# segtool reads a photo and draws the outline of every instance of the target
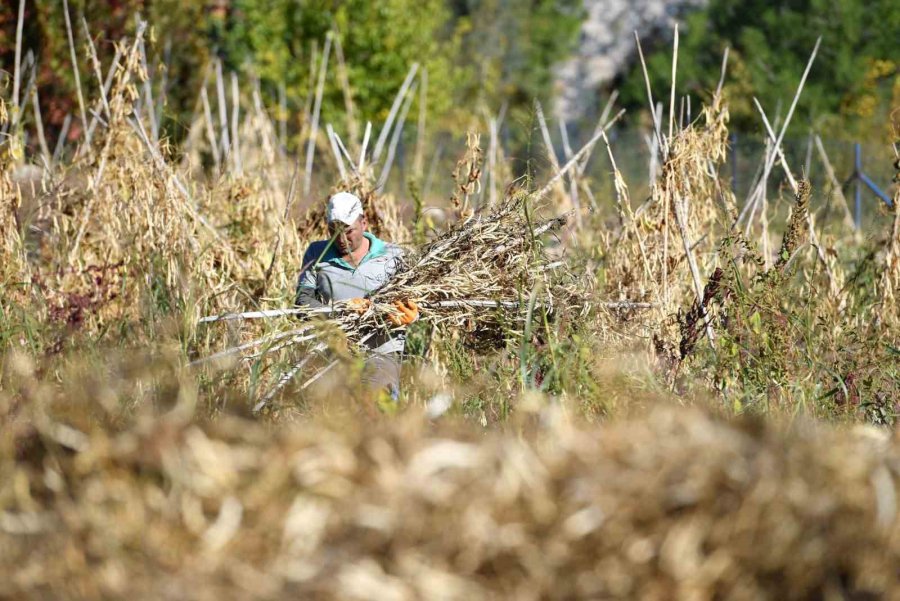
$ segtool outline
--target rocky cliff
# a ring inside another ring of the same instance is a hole
[[[633,34],[636,30],[644,41],[657,36],[671,38],[675,22],[688,10],[706,5],[706,0],[583,0],[587,14],[581,30],[579,46],[575,56],[561,66],[557,79],[557,110],[559,115],[569,122],[583,116],[596,102],[596,91],[628,67],[637,56]]]

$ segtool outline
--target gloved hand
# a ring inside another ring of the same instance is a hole
[[[388,319],[391,324],[395,326],[399,326],[408,325],[418,319],[419,311],[418,307],[415,302],[411,300],[405,301],[395,301],[393,305],[397,312],[396,314],[392,313],[388,315]]]
[[[365,313],[371,306],[371,301],[366,298],[354,298],[347,301],[347,305],[348,310],[353,311],[361,315]]]

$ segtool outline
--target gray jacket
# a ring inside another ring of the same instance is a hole
[[[304,254],[302,271],[298,281],[295,304],[299,306],[322,307],[332,302],[367,297],[387,283],[397,271],[402,261],[403,250],[398,246],[382,241],[367,231],[364,235],[370,242],[370,250],[355,268],[341,258],[331,240],[323,240],[312,243]],[[402,352],[406,337],[399,333],[391,338],[386,337],[379,340],[373,352]]]

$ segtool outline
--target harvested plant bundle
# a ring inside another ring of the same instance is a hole
[[[496,432],[461,435],[412,415],[405,419],[370,422],[305,422],[273,432],[266,424],[226,417],[211,423],[195,422],[183,411],[191,396],[189,388],[176,393],[181,401],[171,413],[102,426],[96,417],[73,415],[68,397],[52,410],[4,431],[0,443],[0,564],[8,571],[0,581],[0,596],[66,599],[350,599],[744,599],[895,598],[900,592],[900,522],[896,506],[898,445],[881,437],[821,427],[782,428],[758,423],[728,424],[695,411],[660,409],[637,420],[591,428],[573,427],[550,408],[543,421],[552,426],[530,434]],[[93,407],[96,415],[107,415],[106,407]]]
[[[508,327],[514,327],[540,301],[541,310],[547,312],[554,309],[557,296],[571,293],[551,277],[554,266],[544,251],[540,236],[565,224],[566,216],[558,217],[536,226],[530,219],[529,195],[523,192],[513,195],[489,213],[480,213],[456,224],[432,242],[406,256],[399,271],[391,281],[372,295],[370,309],[360,316],[343,302],[321,309],[302,308],[209,317],[206,322],[224,319],[278,316],[293,314],[306,318],[325,313],[329,316],[329,326],[336,326],[351,347],[359,347],[368,340],[390,329],[389,316],[396,313],[393,302],[412,300],[420,307],[422,319],[442,328],[463,331],[472,346],[495,345],[505,339]],[[257,359],[264,353],[300,344],[305,351],[301,360],[284,375],[266,399],[297,375],[309,362],[312,355],[326,350],[325,335],[313,322],[297,328],[283,329],[217,354],[212,357],[251,351],[245,358]]]

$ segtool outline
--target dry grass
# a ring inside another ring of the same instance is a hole
[[[483,436],[447,424],[435,426],[415,413],[401,419],[360,422],[338,414],[274,431],[259,422],[224,416],[209,424],[191,419],[197,391],[170,366],[130,368],[167,384],[146,402],[169,411],[122,416],[110,402],[136,382],[112,379],[87,382],[78,412],[60,409],[76,400],[77,387],[61,395],[33,380],[27,360],[13,358],[6,373],[7,390],[23,393],[27,402],[3,433],[0,451],[0,564],[17,567],[0,585],[2,596],[96,599],[113,597],[203,599],[413,599],[732,598],[736,599],[893,598],[900,590],[896,566],[900,553],[896,492],[900,448],[882,432],[837,430],[808,423],[789,429],[761,422],[730,423],[701,412],[660,408],[636,419],[588,429],[574,424],[558,407],[533,405],[521,414],[520,427]],[[7,411],[12,398],[3,394],[2,405]]]

